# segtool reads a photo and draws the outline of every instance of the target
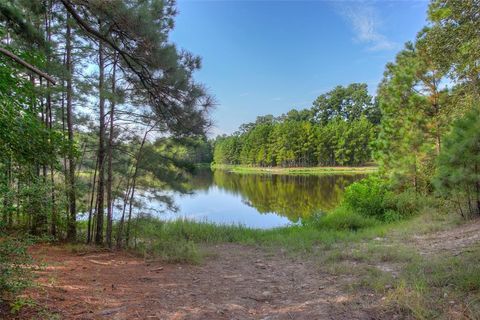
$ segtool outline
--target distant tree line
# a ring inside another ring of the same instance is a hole
[[[362,83],[353,83],[346,87],[339,86],[317,98],[310,109],[297,110],[293,109],[286,114],[276,117],[270,115],[258,117],[254,123],[243,124],[232,136],[220,136],[215,140],[214,155],[214,164],[236,164],[256,166],[331,166],[362,165],[370,161],[372,156],[371,142],[376,138],[376,127],[381,118],[379,110],[372,97],[368,94],[367,85]]]

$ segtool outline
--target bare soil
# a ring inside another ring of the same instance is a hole
[[[32,254],[41,267],[37,273],[39,285],[27,291],[26,296],[36,301],[43,311],[39,312],[38,307],[24,308],[15,316],[7,316],[12,319],[210,319],[384,319],[379,307],[382,297],[367,291],[347,289],[360,280],[348,275],[338,276],[328,272],[321,266],[308,259],[288,255],[281,250],[273,251],[257,247],[231,244],[208,247],[210,254],[201,265],[169,264],[150,262],[125,252],[94,252],[74,253],[63,246],[38,245],[31,248]],[[427,235],[415,236],[406,241],[422,254],[429,255],[447,251],[457,255],[480,241],[480,219],[471,223]]]
[[[39,287],[29,290],[28,295],[45,308],[48,314],[56,314],[62,319],[270,319],[371,319],[376,312],[368,307],[375,299],[372,294],[357,294],[353,296],[342,289],[351,279],[321,272],[314,264],[289,257],[281,252],[274,253],[250,246],[228,244],[212,247],[213,256],[199,266],[164,264],[157,262],[149,262],[123,252],[98,252],[83,254],[74,254],[62,247],[45,245],[35,246],[31,251],[36,260],[47,265],[38,274]],[[20,319],[38,319],[38,311],[25,309],[16,317]]]

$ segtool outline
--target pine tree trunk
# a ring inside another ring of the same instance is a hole
[[[93,204],[95,197],[96,179],[98,168],[98,158],[97,156],[96,163],[96,164],[92,181],[92,185],[90,203],[87,226],[87,244],[90,244],[92,240],[92,222]]]
[[[50,171],[51,193],[51,225],[50,230],[52,237],[56,238],[57,234],[57,224],[56,201],[55,190],[54,167],[54,160],[50,164]],[[46,104],[47,112],[46,116],[47,126],[51,132],[53,123],[52,110],[52,99],[50,82],[47,80],[47,93]],[[48,9],[46,12],[45,21],[46,39],[49,43],[51,40],[51,30],[52,8],[52,1],[48,1]],[[47,63],[49,64],[51,60],[50,53],[47,56]]]
[[[132,185],[129,203],[129,209],[127,226],[126,235],[126,246],[130,245],[129,244],[132,213],[134,196],[135,196],[136,181],[138,173],[139,166],[142,158],[142,153],[144,145],[145,144],[148,133],[157,125],[155,124],[145,131],[139,150],[137,156],[136,164],[135,165],[135,169],[132,178]]]
[[[115,107],[116,77],[116,66],[117,60],[115,55],[112,70],[112,89],[110,103],[110,125],[108,145],[107,156],[108,161],[107,166],[107,186],[106,184],[107,192],[107,218],[106,239],[108,247],[112,247],[112,233],[113,207],[112,186],[113,176],[112,161],[114,130],[114,117]]]
[[[99,87],[98,85],[99,93],[99,135],[98,158],[99,163],[98,186],[97,200],[98,204],[96,233],[95,238],[95,243],[100,246],[103,242],[103,233],[104,211],[104,203],[105,181],[104,173],[105,151],[105,117],[104,74],[105,65],[103,47],[102,41],[99,41]]]
[[[68,140],[71,145],[74,144],[73,121],[73,108],[72,104],[73,96],[72,80],[73,74],[72,49],[72,39],[71,28],[68,22],[71,16],[67,13],[66,43],[66,66],[68,74],[66,84],[66,115],[68,136]],[[73,153],[69,151],[68,158],[68,178],[67,189],[68,195],[67,195],[69,211],[67,238],[70,241],[75,241],[76,237],[76,200],[75,177],[75,159]]]

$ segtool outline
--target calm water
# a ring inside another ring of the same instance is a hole
[[[207,221],[224,224],[240,224],[255,228],[270,228],[288,225],[299,222],[301,218],[307,217],[316,212],[329,210],[335,207],[341,199],[344,188],[353,182],[364,177],[364,175],[335,175],[307,176],[239,174],[218,170],[213,172],[209,170],[203,170],[194,177],[192,182],[193,190],[191,194],[183,195],[176,193],[170,194],[179,211],[175,212],[166,209],[164,204],[153,197],[148,197],[147,206],[158,216],[165,219],[173,219],[184,217],[200,221]]]

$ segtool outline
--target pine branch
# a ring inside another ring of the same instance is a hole
[[[0,53],[1,53],[6,56],[13,60],[19,64],[25,67],[31,71],[44,78],[48,81],[54,85],[56,84],[55,80],[49,75],[40,70],[34,66],[25,61],[13,53],[1,47],[0,48]]]

